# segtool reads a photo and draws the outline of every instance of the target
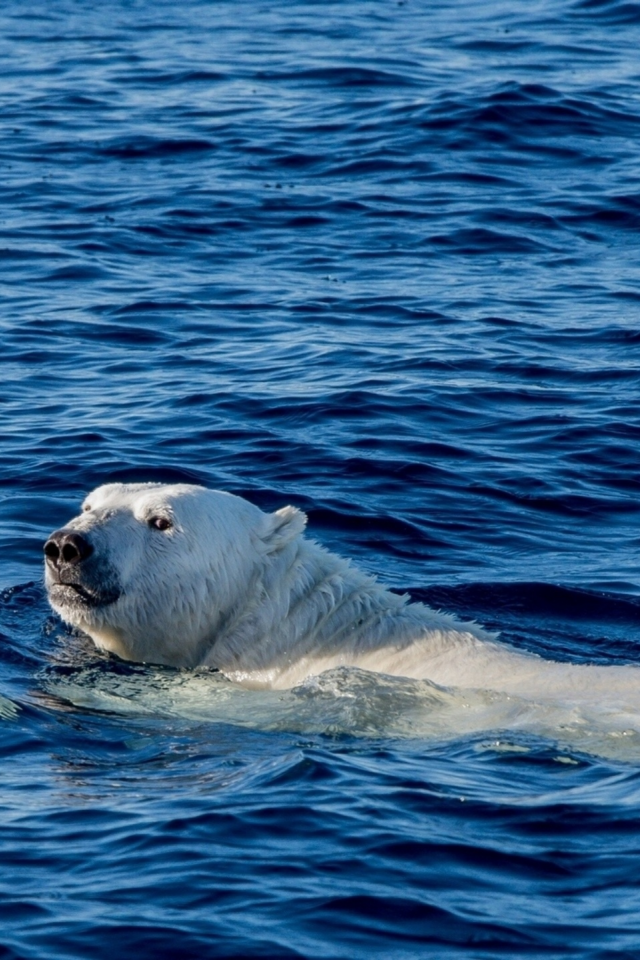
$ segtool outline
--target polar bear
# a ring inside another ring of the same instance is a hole
[[[558,663],[512,649],[474,623],[466,623],[386,590],[374,579],[303,535],[307,516],[291,505],[267,514],[240,496],[188,484],[114,483],[101,486],[86,498],[80,515],[51,535],[44,546],[46,588],[52,606],[64,620],[88,634],[98,647],[129,660],[187,668],[216,667],[232,680],[253,688],[286,689],[328,669],[346,665],[397,676],[425,679],[442,686],[490,689],[516,695],[543,697],[596,695],[623,688],[635,695],[640,675],[634,667],[600,667]]]

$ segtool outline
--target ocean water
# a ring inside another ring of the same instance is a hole
[[[0,464],[0,863],[0,957],[4,960],[219,958],[636,958],[640,953],[640,711],[542,705],[341,669],[278,695],[242,690],[220,677],[118,662],[63,626],[47,607],[42,584],[42,542],[99,482],[143,479],[198,482],[243,494],[267,510],[292,503],[308,512],[311,535],[399,590],[499,631],[518,648],[565,661],[640,665],[640,418],[640,5],[632,0],[537,0],[464,5],[446,0],[343,0],[339,2],[110,0],[6,1],[0,10],[0,342],[2,349]]]

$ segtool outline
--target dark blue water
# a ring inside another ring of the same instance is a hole
[[[0,957],[4,960],[148,958],[635,958],[640,952],[640,713],[606,722],[571,712],[549,716],[485,712],[468,726],[456,697],[417,714],[411,685],[353,677],[271,698],[186,674],[106,659],[49,613],[41,584],[41,542],[98,482],[130,479],[185,480],[228,489],[272,510],[288,502],[307,510],[313,535],[399,589],[494,628],[519,647],[563,660],[640,664],[640,455],[640,5],[630,0],[475,4],[380,0],[340,2],[108,0],[104,4],[7,0],[0,12],[0,322],[2,353],[0,676]]]

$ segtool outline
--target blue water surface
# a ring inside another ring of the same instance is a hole
[[[0,752],[0,959],[5,960],[208,958],[637,958],[640,952],[640,711],[606,726],[573,712],[543,717],[513,708],[464,727],[462,704],[404,683],[345,675],[272,698],[212,679],[106,658],[50,614],[42,588],[41,544],[98,482],[142,479],[197,482],[242,494],[267,510],[292,503],[308,512],[311,534],[399,590],[485,624],[522,649],[572,662],[640,663],[640,459],[640,5],[634,0],[537,0],[464,4],[452,1],[108,0],[6,1],[0,9],[0,260],[3,433],[0,438]]]

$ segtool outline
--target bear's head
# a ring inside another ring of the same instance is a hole
[[[108,484],[98,488],[86,498],[80,515],[50,536],[45,545],[45,580],[50,603],[64,620],[90,635],[97,645],[126,659],[180,666],[194,666],[200,663],[226,620],[259,589],[265,566],[303,531],[307,517],[293,506],[267,514],[241,497],[188,484],[143,484]]]

